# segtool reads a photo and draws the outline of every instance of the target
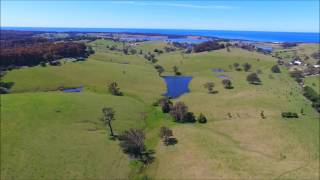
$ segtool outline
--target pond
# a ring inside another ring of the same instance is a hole
[[[175,98],[176,98],[188,92],[190,92],[189,87],[188,88],[189,83],[192,79],[192,77],[190,76],[163,76],[162,78],[165,80],[167,88],[167,92],[164,95],[168,97]]]
[[[66,92],[68,93],[71,92],[81,92],[83,88],[83,86],[79,86],[81,87],[71,88],[66,88],[61,91]]]

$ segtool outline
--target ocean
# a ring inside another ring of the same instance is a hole
[[[236,39],[253,41],[268,42],[292,42],[315,43],[320,43],[320,38],[319,33],[303,32],[276,32],[254,31],[241,31],[219,30],[197,30],[163,29],[144,29],[122,28],[65,28],[29,27],[1,27],[2,30],[19,30],[34,31],[57,32],[117,32],[140,33],[144,33],[174,35],[189,35],[200,36],[215,37],[229,39]]]

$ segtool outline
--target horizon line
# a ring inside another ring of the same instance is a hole
[[[156,30],[192,30],[211,31],[235,31],[254,32],[270,32],[289,33],[315,33],[320,34],[320,31],[282,31],[264,30],[237,30],[219,29],[204,29],[198,28],[200,29],[188,28],[184,28],[180,29],[174,28],[153,28],[129,27],[88,27],[67,27],[49,26],[45,26],[47,27],[41,26],[1,26],[0,29],[3,30],[2,28],[53,28],[57,29],[61,28],[74,29],[137,29]]]

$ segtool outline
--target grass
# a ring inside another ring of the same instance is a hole
[[[175,124],[168,114],[163,114],[158,108],[150,106],[166,89],[164,82],[150,63],[145,60],[142,55],[123,55],[119,52],[111,51],[105,47],[115,42],[104,40],[98,40],[91,43],[97,52],[84,62],[66,63],[59,67],[34,67],[11,71],[2,79],[7,82],[15,82],[11,94],[1,96],[1,141],[4,145],[1,149],[1,179],[47,179],[51,177],[58,179],[120,179],[150,177],[156,179],[169,179],[173,178],[190,179],[204,179],[208,178],[225,179],[317,179],[319,175],[319,114],[311,107],[311,103],[301,94],[301,89],[295,81],[288,76],[287,69],[283,68],[279,74],[271,73],[270,68],[277,62],[272,57],[231,47],[231,53],[225,50],[183,55],[179,52],[167,53],[157,56],[158,62],[166,70],[162,75],[173,75],[172,67],[176,65],[183,74],[193,76],[190,86],[191,92],[175,100],[185,102],[196,115],[205,114],[208,120],[208,124]],[[149,149],[155,150],[155,161],[142,172],[140,172],[141,164],[131,160],[119,150],[118,142],[108,139],[106,128],[98,121],[104,106],[115,107],[117,120],[113,124],[116,133],[134,127],[144,128],[146,135],[146,144]],[[159,139],[159,128],[164,125],[171,127],[178,142],[175,146],[164,146]],[[106,84],[115,80],[125,94],[121,97],[111,96],[107,91]],[[135,48],[147,51],[164,48],[165,44],[156,41],[143,43]],[[263,72],[259,75],[263,85],[251,85],[245,80],[248,74],[259,70]],[[84,93],[64,93],[53,91],[60,87],[71,87],[85,85]],[[228,67],[236,62],[253,64],[250,72],[239,72]],[[234,89],[224,89],[218,75],[227,75],[232,81]],[[289,120],[281,118],[281,111],[299,112],[299,119]],[[213,81],[218,94],[209,94],[202,84]],[[314,83],[319,87],[316,77],[307,77],[306,84]],[[223,68],[225,73],[214,73],[211,68]],[[147,115],[146,120],[141,120],[140,113],[144,111]],[[260,114],[263,110],[266,118],[262,119]],[[305,115],[300,114],[303,107]],[[232,117],[228,117],[229,112]]]
[[[309,86],[315,90],[319,95],[320,93],[320,81],[319,77],[320,79],[319,75],[315,76],[309,76],[304,79],[305,81],[305,85]]]

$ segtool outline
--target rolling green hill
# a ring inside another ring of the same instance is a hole
[[[67,62],[61,66],[33,67],[9,71],[2,81],[14,83],[11,94],[1,96],[1,179],[47,179],[53,177],[57,179],[120,179],[149,177],[153,179],[206,179],[210,178],[221,179],[317,179],[319,175],[319,114],[311,107],[311,103],[302,95],[300,86],[289,76],[286,69],[282,67],[282,73],[274,74],[269,69],[277,62],[272,57],[231,47],[231,52],[220,50],[210,52],[183,54],[179,51],[157,55],[158,64],[165,68],[163,75],[173,75],[172,67],[177,66],[183,75],[193,76],[190,86],[190,92],[173,101],[184,101],[196,115],[205,114],[209,122],[205,124],[184,124],[174,123],[171,118],[152,105],[166,90],[165,84],[154,68],[142,55],[125,55],[118,51],[112,51],[105,46],[115,43],[108,40],[98,40],[91,43],[96,52],[83,62]],[[109,140],[107,129],[100,123],[101,109],[106,106],[113,107],[117,113],[113,126],[117,134],[132,127],[145,128],[147,148],[155,150],[155,161],[142,172],[138,172],[132,162],[120,149],[117,141]],[[178,143],[172,146],[164,146],[158,138],[159,128],[163,125],[171,126]],[[144,53],[163,48],[166,44],[155,41],[142,43],[132,48],[142,49]],[[107,84],[113,81],[117,82],[124,96],[117,97],[109,94],[107,90]],[[251,85],[245,80],[248,74],[258,70],[263,73],[258,74],[262,81],[262,85]],[[84,91],[79,93],[64,93],[56,90],[61,87],[76,87],[84,85]],[[237,71],[231,66],[235,63],[250,63],[253,67],[249,72]],[[219,75],[229,76],[235,89],[224,89]],[[282,119],[281,114],[284,110],[299,113],[298,119]],[[213,81],[218,94],[209,94],[202,84]],[[141,112],[146,112],[148,118],[144,122],[140,116]],[[220,68],[226,71],[221,73],[213,72],[212,68]],[[260,118],[262,110],[266,118]],[[312,80],[318,88],[318,82]],[[300,114],[302,108],[305,115]]]

